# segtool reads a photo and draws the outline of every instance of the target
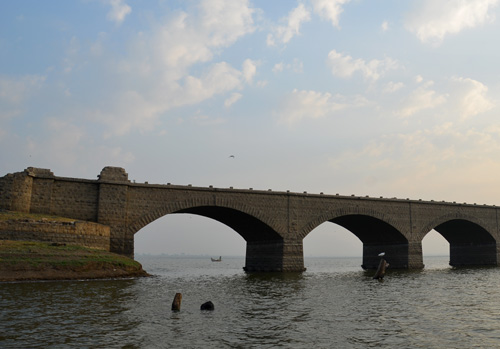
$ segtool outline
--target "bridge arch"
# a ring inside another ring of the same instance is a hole
[[[245,205],[227,200],[214,203],[214,200],[207,199],[203,200],[186,200],[165,205],[155,210],[142,215],[131,224],[128,227],[129,234],[133,235],[148,224],[168,214],[186,213],[198,215],[213,219],[231,228],[239,234],[247,243],[244,269],[247,271],[286,271],[284,256],[285,243],[282,235],[275,229],[278,225],[274,219],[266,219],[264,214],[258,210]]]
[[[166,215],[176,213],[189,213],[199,215],[213,219],[222,223],[230,227],[243,237],[247,241],[252,241],[265,239],[270,240],[282,239],[282,237],[272,226],[276,226],[275,222],[266,220],[266,215],[253,208],[241,204],[228,201],[214,205],[213,200],[186,200],[181,202],[177,202],[165,205],[157,209],[142,215],[128,226],[129,233],[135,234],[141,229],[150,223]]]
[[[390,216],[376,210],[360,207],[346,207],[324,212],[312,219],[301,228],[298,235],[302,240],[314,229],[321,224],[328,221],[339,224],[354,233],[357,236],[363,241],[355,232],[348,227],[340,224],[341,217],[365,217],[364,219],[376,221],[386,225],[402,236],[404,236],[401,232],[404,228],[398,226],[399,224]],[[348,224],[347,222],[343,222],[341,223]]]
[[[385,252],[389,263],[396,268],[408,268],[409,262],[409,241],[397,226],[397,222],[393,221],[391,218],[376,210],[357,207],[353,208],[348,207],[327,212],[319,215],[304,226],[298,235],[303,239],[315,228],[321,224],[328,221],[339,225],[348,230],[360,239],[363,244],[363,268],[373,269],[377,267],[380,260],[379,253]]]
[[[484,226],[480,220],[475,217],[462,214],[451,213],[435,218],[426,225],[421,232],[423,238],[433,229],[443,236],[448,242],[450,246],[450,260],[449,264],[453,266],[476,265],[497,265],[498,260],[497,251],[497,243],[493,234]]]

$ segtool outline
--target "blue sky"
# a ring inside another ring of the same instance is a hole
[[[500,89],[499,0],[390,1],[366,0],[253,1],[233,0],[177,1],[127,0],[35,1],[19,0],[0,3],[0,120],[1,174],[20,171],[29,166],[50,168],[56,175],[94,179],[105,165],[124,167],[132,180],[143,182],[317,192],[499,204],[500,142],[499,96]],[[166,217],[139,232],[136,250],[143,252],[230,254],[229,250],[244,254],[244,241],[226,226],[197,217]],[[323,225],[306,238],[306,255],[352,252],[360,256],[360,244],[332,224]],[[221,253],[216,234],[223,234],[228,246]],[[448,248],[438,237],[428,249]],[[216,243],[195,243],[205,238]]]

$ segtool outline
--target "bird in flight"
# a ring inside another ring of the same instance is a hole
[[[229,158],[235,158],[235,156],[234,155],[230,155]]]

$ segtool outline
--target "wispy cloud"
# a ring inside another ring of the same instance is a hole
[[[235,103],[240,99],[241,99],[242,95],[243,94],[239,93],[235,92],[236,93],[232,93],[231,96],[224,101],[224,106],[227,108],[234,104]]]
[[[295,73],[302,73],[303,71],[303,62],[296,58],[294,58],[292,62],[293,63],[288,63],[286,64],[283,62],[278,63],[274,65],[272,70],[274,73],[278,73],[282,72],[286,70],[289,70]]]
[[[389,22],[387,21],[383,21],[381,25],[381,28],[383,32],[385,32],[389,30]]]
[[[257,70],[258,61],[247,59],[243,61],[241,70],[236,69],[226,62],[220,61],[212,61],[219,50],[232,44],[240,38],[255,30],[252,17],[253,11],[247,0],[233,1],[201,1],[194,12],[176,12],[163,24],[153,25],[150,30],[139,33],[131,41],[129,53],[120,59],[118,65],[110,67],[109,74],[122,79],[123,83],[118,85],[111,91],[107,91],[111,96],[106,103],[90,111],[94,121],[108,125],[108,136],[114,134],[123,135],[133,129],[148,130],[154,128],[160,115],[173,108],[198,103],[214,96],[241,89],[243,85],[252,83]],[[98,57],[102,65],[113,53],[105,51]],[[198,64],[205,64],[204,69],[195,73],[191,72],[191,67]]]
[[[120,24],[125,20],[126,16],[132,12],[132,11],[131,7],[127,4],[126,5],[125,0],[107,0],[107,2],[111,7],[111,8],[107,15],[107,19],[116,23],[116,24]]]
[[[285,44],[289,42],[293,37],[300,34],[300,28],[303,23],[309,21],[311,18],[309,10],[303,4],[299,4],[296,8],[291,11],[287,17],[282,20],[287,24],[278,26],[274,28],[272,33],[267,36],[267,46],[273,46],[279,43]]]
[[[423,110],[432,109],[446,102],[447,96],[438,92],[432,88],[434,81],[429,81],[418,87],[406,97],[401,108],[397,112],[398,115],[402,117],[409,117]]]
[[[465,119],[483,113],[492,109],[495,105],[493,101],[487,96],[488,89],[485,85],[478,81],[468,78],[456,77],[451,80],[458,84],[456,101],[459,108],[461,117]]]
[[[498,4],[499,0],[442,0],[438,1],[432,0],[426,0],[418,3],[418,7],[408,16],[406,27],[409,31],[413,32],[421,42],[439,45],[447,35],[459,33],[463,30],[476,27],[493,20],[494,16],[491,12],[494,7]]]
[[[373,59],[368,62],[360,58],[354,59],[349,55],[337,52],[336,50],[332,50],[328,53],[327,63],[331,69],[332,75],[343,78],[349,78],[357,72],[360,72],[366,79],[376,81],[388,71],[398,69],[398,62],[390,58],[385,58],[382,60]]]
[[[334,27],[339,27],[339,19],[340,15],[343,11],[342,5],[347,4],[351,0],[311,0],[314,12],[318,14],[322,18],[330,21]]]
[[[352,107],[358,107],[363,105],[367,102],[362,98],[355,97],[349,99],[344,96],[338,95],[333,95],[327,92],[324,93],[312,90],[302,90],[294,89],[286,98],[281,109],[277,114],[279,115],[279,121],[291,125],[306,119],[318,119],[334,115],[341,110]]]

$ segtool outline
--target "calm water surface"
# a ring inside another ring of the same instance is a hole
[[[447,266],[447,258],[427,258],[425,271],[388,271],[384,283],[372,280],[373,271],[365,273],[359,266],[362,260],[346,258],[306,258],[307,272],[300,274],[247,274],[242,271],[244,258],[227,258],[219,263],[212,263],[209,258],[178,258],[137,256],[137,258],[154,277],[128,280],[13,283],[0,283],[0,348],[11,348],[277,348],[500,348],[500,268],[476,268],[454,269]],[[181,311],[173,313],[170,309],[176,291],[183,294]],[[215,311],[200,311],[200,305],[210,299],[215,305]]]

